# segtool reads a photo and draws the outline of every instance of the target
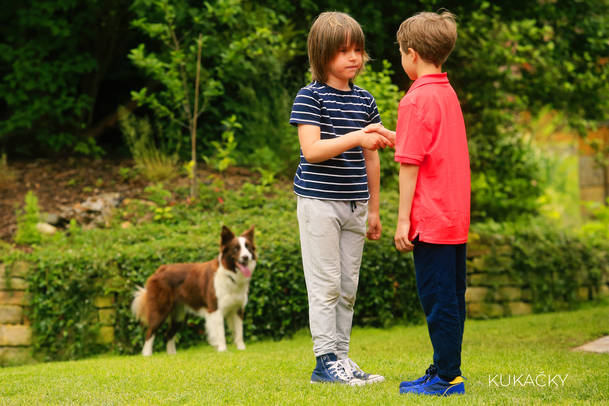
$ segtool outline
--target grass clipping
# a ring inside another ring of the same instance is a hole
[[[143,175],[151,181],[162,181],[171,179],[177,176],[177,172],[178,156],[177,152],[172,154],[168,153],[162,142],[159,148],[155,142],[151,125],[147,118],[137,118],[127,109],[121,107],[118,112],[121,130],[126,143],[130,150],[135,161],[137,167]]]

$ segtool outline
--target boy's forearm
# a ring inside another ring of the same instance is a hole
[[[360,145],[360,137],[364,134],[362,130],[352,132],[332,139],[323,139],[319,138],[319,132],[316,136],[310,133],[301,134],[300,127],[299,129],[299,135],[301,147],[306,160],[310,163],[316,163],[325,161],[337,156],[344,152]],[[316,137],[316,139],[311,138]]]
[[[364,156],[366,164],[366,169],[368,181],[368,187],[370,195],[370,199],[368,205],[368,209],[369,213],[378,215],[380,203],[380,159],[377,151],[364,150]]]
[[[399,180],[399,207],[398,222],[406,221],[409,222],[410,220],[411,209],[419,171],[419,166],[415,165],[402,163],[400,167]]]

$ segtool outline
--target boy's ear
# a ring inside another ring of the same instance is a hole
[[[419,57],[418,53],[412,48],[408,48],[408,55],[412,58],[413,62],[417,60]]]

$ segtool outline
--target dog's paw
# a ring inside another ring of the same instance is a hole
[[[245,350],[246,348],[245,344],[243,343],[237,343],[236,346],[237,349],[240,350]]]
[[[225,345],[221,345],[223,346],[218,346],[217,349],[218,352],[223,352],[227,351],[227,346]]]

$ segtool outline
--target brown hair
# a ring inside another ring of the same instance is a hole
[[[416,14],[404,21],[401,25],[397,33],[397,39],[402,52],[407,52],[408,48],[411,48],[419,54],[424,61],[431,63],[438,67],[445,62],[455,45],[457,37],[457,31],[456,16],[448,11],[445,11],[440,14],[431,12],[424,12]]]
[[[356,76],[363,71],[365,64],[369,59],[365,49],[365,41],[364,34],[359,24],[350,15],[340,12],[324,12],[317,17],[310,30],[308,38],[308,53],[311,71],[313,80],[324,83],[328,80],[328,67],[342,47],[355,45],[356,48],[361,48],[363,60],[360,69],[356,72]]]

